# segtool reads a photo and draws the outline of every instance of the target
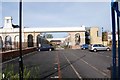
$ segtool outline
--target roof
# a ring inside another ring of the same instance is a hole
[[[85,28],[86,27],[50,27],[48,28],[24,28],[24,31],[27,32],[35,32],[33,31],[38,32],[65,32],[70,31],[68,32],[72,32],[76,31],[74,32],[79,31],[86,31]]]
[[[19,26],[17,25],[12,24],[12,27],[15,28],[19,28]]]

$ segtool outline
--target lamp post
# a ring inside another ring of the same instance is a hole
[[[19,53],[20,51],[19,58],[19,80],[23,80],[23,71],[24,73],[23,69],[23,65],[22,52],[22,0],[20,0],[19,5],[19,34],[20,36],[19,37],[20,41],[19,39],[20,43],[20,46],[19,44],[20,50]]]
[[[119,26],[120,28],[119,24],[120,26],[119,20],[120,22],[119,18],[120,16],[118,14],[117,12],[117,23],[118,35],[118,76],[117,74],[118,78],[117,76],[118,80],[120,80],[120,29]],[[116,4],[116,9],[118,10],[120,7],[120,3],[118,1]],[[119,4],[118,5],[118,3],[119,3]]]
[[[115,25],[116,27],[115,20],[115,14],[114,7],[116,6],[116,2],[111,2],[111,9],[112,23],[112,79],[115,80],[116,80],[116,73],[117,75],[116,70],[116,40],[115,29],[116,31]]]
[[[103,26],[102,28],[102,40],[104,46],[103,35]]]

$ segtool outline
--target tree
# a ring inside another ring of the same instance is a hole
[[[53,38],[53,35],[51,34],[46,34],[46,36],[45,34],[46,38]]]
[[[108,37],[107,32],[102,32],[102,41],[107,41],[108,39]]]

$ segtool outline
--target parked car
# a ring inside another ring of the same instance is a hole
[[[52,46],[53,45],[48,44],[42,44],[41,47],[38,47],[38,51],[52,51],[56,49]]]
[[[89,45],[87,44],[83,44],[82,46],[81,44],[81,49],[88,49]]]
[[[103,44],[92,44],[89,46],[89,50],[92,51],[96,52],[100,50],[104,50],[109,51],[111,50],[110,47],[102,45]]]

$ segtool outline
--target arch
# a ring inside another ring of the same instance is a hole
[[[27,43],[28,41],[28,47],[33,47],[33,37],[30,33],[28,36]]]
[[[75,45],[79,45],[80,43],[80,35],[81,34],[77,33],[75,35]]]
[[[40,43],[41,45],[44,44],[49,44],[49,41],[47,39],[43,37],[39,34],[38,34],[36,39],[37,43],[37,47],[38,47]]]
[[[12,48],[12,40],[11,35],[10,37],[9,35],[5,37],[5,48],[10,49]]]
[[[2,37],[0,35],[0,49],[2,49],[3,45]]]
[[[19,35],[16,35],[14,38],[14,48],[18,49],[19,47]]]

